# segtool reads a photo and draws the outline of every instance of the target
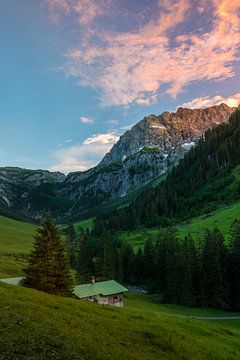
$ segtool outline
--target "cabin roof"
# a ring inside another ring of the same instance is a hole
[[[128,291],[128,289],[120,284],[114,280],[108,280],[110,281],[106,281],[98,282],[94,284],[90,283],[86,284],[81,284],[74,287],[73,292],[78,298],[85,298],[87,297],[100,295],[101,296],[107,296],[115,294],[123,293]]]

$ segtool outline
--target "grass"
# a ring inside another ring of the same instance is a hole
[[[196,360],[215,359],[219,360],[230,359],[240,359],[240,329],[226,323],[215,323],[167,315],[159,311],[162,305],[152,304],[145,297],[134,295],[129,295],[125,308],[121,309],[106,307],[82,301],[51,296],[34,290],[4,284],[0,284],[0,359],[76,359],[143,359],[175,359]]]
[[[184,238],[187,234],[191,234],[193,238],[197,241],[201,241],[205,233],[205,229],[213,229],[217,227],[221,230],[224,236],[226,241],[228,241],[230,234],[230,230],[232,222],[236,219],[240,219],[240,203],[238,202],[230,206],[225,206],[210,214],[203,215],[190,220],[189,222],[183,223],[177,227],[178,235],[179,233],[180,238]],[[140,228],[133,231],[125,231],[119,232],[119,237],[123,240],[131,244],[135,251],[139,247],[143,247],[147,239],[157,240],[158,236],[163,230],[159,228]]]
[[[204,308],[191,308],[184,306],[177,305],[171,304],[165,304],[161,303],[161,296],[156,294],[157,295],[139,294],[130,292],[125,295],[126,301],[126,307],[133,310],[138,310],[142,312],[150,312],[156,316],[161,316],[162,314],[166,315],[186,317],[192,316],[199,317],[223,317],[240,316],[240,313],[226,311],[218,309]],[[240,320],[235,322],[240,325]]]
[[[24,253],[29,252],[32,246],[32,236],[35,229],[34,225],[14,220],[1,216],[0,217],[0,250],[1,254],[16,253]]]
[[[32,236],[35,229],[34,225],[14,220],[1,216],[0,217],[0,277],[6,277],[17,276],[22,274],[22,269],[26,263],[25,259],[32,247]]]
[[[203,236],[206,229],[212,229],[217,226],[223,233],[227,242],[229,238],[230,234],[230,229],[232,222],[236,219],[240,219],[240,203],[236,203],[230,206],[218,209],[218,210],[211,214],[204,215],[191,220],[189,223],[182,224],[178,229],[180,237],[183,237],[189,233],[191,233],[193,237],[197,240]]]
[[[79,228],[83,228],[85,230],[87,229],[92,230],[94,223],[95,218],[88,218],[90,219],[83,220],[79,222],[75,223],[74,224],[75,231],[79,232],[78,231]]]

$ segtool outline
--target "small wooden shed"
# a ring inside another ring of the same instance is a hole
[[[104,281],[100,282],[96,282],[93,279],[92,282],[87,284],[81,284],[74,287],[73,292],[77,298],[94,302],[105,305],[109,305],[118,307],[122,307],[124,305],[124,301],[123,294],[129,290],[114,280]]]

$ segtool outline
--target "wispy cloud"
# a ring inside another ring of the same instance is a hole
[[[77,18],[79,25],[84,26],[88,25],[98,16],[103,15],[106,9],[110,2],[110,0],[97,0],[99,1],[91,0],[47,0],[50,9],[55,19],[60,16],[73,15]]]
[[[236,93],[228,97],[223,97],[219,95],[213,97],[205,96],[196,98],[192,100],[181,105],[183,107],[195,109],[196,108],[204,108],[224,103],[231,107],[236,107],[240,105],[240,93]]]
[[[88,138],[82,143],[77,145],[67,146],[62,147],[56,150],[53,155],[55,162],[50,168],[50,170],[55,171],[60,171],[66,173],[74,171],[84,171],[90,168],[95,166],[102,158],[112,147],[117,141],[119,137],[116,133],[110,132],[103,134],[97,134],[92,136]]]
[[[115,126],[119,124],[119,121],[115,119],[110,119],[106,121],[105,122],[105,123],[111,125]]]
[[[77,18],[84,40],[67,51],[67,61],[61,68],[67,75],[75,78],[78,84],[92,87],[98,90],[102,106],[139,104],[147,106],[156,102],[159,94],[167,93],[174,98],[190,84],[201,81],[218,81],[235,76],[236,72],[236,66],[234,62],[239,61],[240,33],[239,0],[213,0],[209,1],[197,0],[159,0],[157,9],[158,17],[153,10],[154,17],[147,22],[139,23],[137,27],[127,32],[107,29],[103,24],[97,26],[95,20],[100,16],[113,16],[108,10],[109,1],[100,0],[48,0],[52,8],[68,16],[73,13]],[[194,19],[198,19],[205,28],[194,27]],[[189,28],[184,27],[187,23]],[[84,26],[87,22],[88,26]]]
[[[94,119],[93,119],[89,117],[80,117],[80,121],[85,124],[93,124],[95,122]]]

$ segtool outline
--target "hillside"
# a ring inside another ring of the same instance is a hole
[[[188,152],[178,165],[173,168],[164,181],[153,189],[142,194],[128,207],[121,210],[110,218],[107,218],[106,223],[111,228],[132,228],[143,225],[150,226],[170,226],[199,215],[212,212],[221,206],[230,204],[238,200],[240,195],[239,175],[238,168],[240,161],[239,143],[240,139],[240,108],[231,117],[229,123],[222,124],[207,132],[197,145]],[[101,225],[101,218],[97,225]]]
[[[17,276],[22,274],[22,269],[25,264],[26,255],[30,251],[32,244],[32,236],[35,229],[34,225],[14,220],[4,217],[0,216],[0,277],[8,277]]]
[[[238,359],[240,355],[240,338],[239,321],[218,323],[197,320],[171,315],[163,314],[156,305],[149,303],[149,300],[139,297],[130,297],[126,302],[126,307],[122,309],[114,309],[76,300],[50,296],[33,290],[2,284],[0,286],[0,359],[80,359],[152,359],[197,359]]]
[[[231,225],[235,219],[240,219],[240,203],[238,202],[231,205],[225,207],[221,207],[217,210],[209,214],[205,214],[201,216],[192,219],[186,222],[179,224],[176,229],[179,237],[183,238],[190,233],[193,238],[197,242],[202,239],[205,233],[206,229],[213,230],[216,226],[220,229],[224,236],[227,243],[230,235],[230,229]],[[133,247],[136,252],[139,247],[143,247],[148,239],[156,241],[162,233],[162,229],[157,227],[151,228],[146,228],[142,227],[135,230],[129,231],[119,231],[118,236],[124,241],[125,241]]]

